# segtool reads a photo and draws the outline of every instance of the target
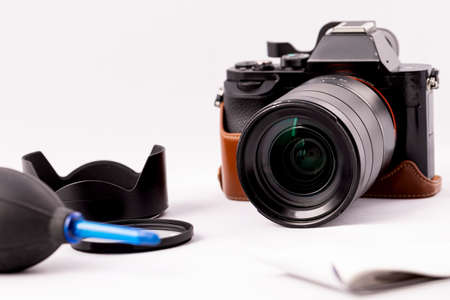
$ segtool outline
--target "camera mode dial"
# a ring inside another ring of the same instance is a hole
[[[287,54],[282,56],[281,59],[281,67],[283,68],[300,69],[305,67],[307,59],[309,58],[309,54],[303,53],[290,53],[292,54]]]

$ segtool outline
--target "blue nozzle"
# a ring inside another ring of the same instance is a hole
[[[64,223],[64,235],[69,243],[76,243],[85,238],[96,238],[119,241],[127,244],[138,245],[156,245],[160,243],[160,239],[158,235],[151,231],[132,227],[94,222],[85,220],[80,213],[76,212],[67,216]]]

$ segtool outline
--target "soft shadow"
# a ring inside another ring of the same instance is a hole
[[[286,274],[282,274],[281,276],[292,279],[296,280],[300,280],[317,286],[325,288],[331,290],[335,291],[335,292],[347,294],[348,293],[346,290],[338,288],[334,286],[325,284],[324,283],[309,279],[310,278],[303,277],[299,275],[290,273],[284,273]]]
[[[290,273],[286,273],[281,276],[295,280],[299,280],[330,290],[343,294],[350,294],[356,296],[362,297],[377,294],[386,294],[390,292],[395,292],[401,290],[411,289],[413,287],[419,287],[438,283],[443,284],[444,281],[448,283],[450,279],[444,278],[434,278],[418,276],[407,281],[403,282],[399,282],[395,284],[387,286],[386,288],[382,288],[359,290],[353,290],[345,288],[340,288],[309,279],[295,274]]]
[[[421,201],[424,199],[389,199],[367,198],[361,198],[356,200],[340,215],[335,219],[321,226],[330,227],[347,225],[383,223],[397,220],[401,217],[405,217],[409,213],[413,213],[417,208],[413,205],[408,205],[407,210],[404,205],[398,206],[399,202],[408,201],[408,204],[412,204],[416,201]]]
[[[76,271],[85,270],[90,269],[92,272],[92,265],[88,264],[83,265],[79,263],[75,264],[69,260],[59,257],[61,258],[48,258],[53,260],[52,262],[47,264],[46,260],[36,265],[22,271],[7,273],[0,273],[0,278],[5,277],[11,278],[15,277],[32,276],[46,274],[57,274],[72,273]]]
[[[169,204],[169,208],[165,214],[169,218],[177,218],[177,216],[180,216],[186,214],[192,214],[192,212],[203,212],[216,208],[212,205],[207,200],[203,200],[205,201],[197,202],[187,201],[179,203],[173,204]]]
[[[191,196],[187,197],[188,200],[183,201],[179,201],[175,198],[173,199],[169,199],[169,208],[165,211],[169,218],[170,217],[177,218],[178,216],[182,216],[186,214],[192,215],[194,213],[199,213],[197,212],[205,213],[208,211],[215,210],[219,205],[226,204],[228,200],[222,195],[217,192],[213,193],[207,194],[198,193],[198,196]],[[195,197],[195,201],[191,201],[193,197]]]

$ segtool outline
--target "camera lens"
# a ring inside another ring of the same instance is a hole
[[[334,75],[314,78],[296,88],[259,111],[250,119],[243,131],[238,145],[237,164],[240,182],[247,196],[260,213],[275,222],[289,227],[309,227],[325,223],[339,215],[356,198],[360,197],[370,186],[391,160],[395,144],[395,120],[388,102],[375,88],[368,83],[353,77]]]
[[[297,194],[306,195],[318,192],[327,185],[332,177],[335,163],[333,149],[327,140],[316,129],[303,126],[295,126],[299,118],[292,118],[293,125],[282,131],[274,140],[269,153],[270,168],[277,183],[286,190]]]

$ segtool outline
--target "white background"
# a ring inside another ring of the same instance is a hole
[[[183,219],[194,223],[196,235],[192,242],[182,247],[153,253],[114,256],[81,254],[64,245],[49,259],[24,273],[0,276],[1,299],[41,297],[51,298],[158,299],[194,298],[225,299],[339,299],[353,296],[290,277],[263,264],[251,254],[262,256],[298,248],[298,256],[292,258],[296,263],[321,257],[302,257],[302,245],[316,245],[328,250],[332,260],[334,248],[344,244],[360,247],[404,245],[406,252],[411,245],[450,241],[450,193],[445,180],[450,177],[448,137],[450,98],[446,75],[449,69],[448,8],[444,1],[221,1],[1,1],[0,9],[0,165],[20,169],[20,156],[35,150],[43,151],[60,174],[66,174],[82,163],[99,159],[118,160],[139,172],[153,144],[158,143],[167,147],[169,195],[170,206],[166,217]],[[325,227],[303,230],[288,229],[273,224],[258,214],[250,204],[226,200],[219,188],[216,178],[219,162],[218,110],[212,105],[217,89],[224,81],[226,68],[241,60],[266,58],[266,40],[290,41],[299,48],[308,50],[313,47],[319,29],[326,21],[373,19],[381,26],[390,29],[399,37],[401,61],[433,64],[441,69],[441,87],[435,95],[436,171],[444,177],[443,191],[436,197],[423,200],[359,200],[345,214]],[[422,299],[431,293],[444,296],[450,292],[450,282],[445,280],[391,291],[366,297]],[[433,253],[423,253],[422,260]]]

